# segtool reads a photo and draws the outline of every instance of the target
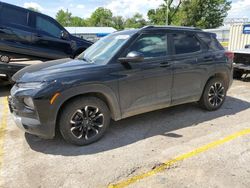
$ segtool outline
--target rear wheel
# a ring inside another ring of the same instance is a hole
[[[9,63],[10,61],[10,57],[5,55],[1,55],[3,56],[0,56],[0,61],[4,63]]]
[[[227,89],[226,85],[223,79],[219,78],[211,78],[213,79],[209,80],[205,87],[203,94],[199,102],[202,108],[207,109],[205,110],[213,111],[218,109],[221,107],[225,100]]]
[[[74,100],[65,107],[62,112],[59,121],[60,131],[64,139],[69,142],[76,145],[81,145],[79,146],[90,144],[98,140],[103,136],[109,125],[110,121],[110,113],[108,108],[106,104],[101,100],[97,98],[93,97],[85,97],[83,98],[79,98]]]

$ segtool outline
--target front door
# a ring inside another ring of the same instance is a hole
[[[119,81],[120,104],[123,117],[126,117],[149,111],[165,107],[170,105],[171,101],[172,72],[171,60],[168,55],[168,48],[167,37],[166,33],[160,33],[156,34],[141,34],[125,53],[124,56],[125,56],[130,52],[135,51],[141,53],[144,57],[144,61],[136,63],[129,63],[129,66],[124,66],[129,68],[125,69],[119,73],[123,76]]]

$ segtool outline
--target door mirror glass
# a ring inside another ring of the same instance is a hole
[[[65,31],[61,31],[61,38],[66,40],[66,38],[67,40],[69,36],[68,32]]]
[[[122,63],[137,62],[142,62],[144,59],[144,57],[142,53],[134,51],[132,51],[128,53],[126,57],[119,58],[118,60]]]

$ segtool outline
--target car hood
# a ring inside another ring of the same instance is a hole
[[[62,59],[45,62],[34,65],[28,66],[22,69],[15,74],[11,79],[15,82],[28,82],[33,81],[31,82],[42,81],[47,81],[52,80],[61,76],[69,76],[74,74],[77,72],[83,73],[85,71],[84,70],[95,67],[104,65],[98,65],[93,63],[89,63],[83,60],[66,58],[67,59]]]

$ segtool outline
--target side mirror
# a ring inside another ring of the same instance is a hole
[[[141,53],[134,51],[130,52],[129,52],[126,57],[119,58],[118,60],[122,63],[137,62],[142,62],[144,59],[144,57]]]
[[[64,39],[68,39],[69,35],[68,32],[67,32],[63,30],[62,32],[61,30],[61,38]]]

